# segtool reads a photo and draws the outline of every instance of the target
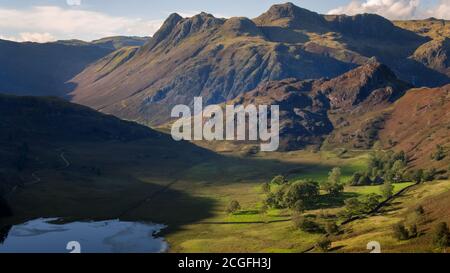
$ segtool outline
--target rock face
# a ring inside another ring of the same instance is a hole
[[[195,96],[202,96],[205,104],[215,104],[231,100],[257,87],[260,83],[291,78],[304,79],[334,78],[361,65],[374,56],[381,62],[386,64],[402,79],[418,85],[436,86],[450,82],[447,76],[409,57],[429,39],[395,26],[385,18],[376,15],[338,16],[321,15],[288,3],[273,6],[269,11],[254,19],[238,18],[222,19],[203,13],[187,19],[173,13],[149,42],[130,57],[116,61],[116,52],[106,58],[116,65],[104,73],[105,59],[93,64],[71,81],[76,87],[71,95],[73,101],[128,119],[151,125],[160,125],[168,121],[172,107],[178,104],[191,105]]]
[[[375,60],[371,60],[364,65],[330,80],[323,79],[319,80],[303,80],[289,79],[264,83],[254,90],[243,95],[232,101],[231,104],[280,105],[280,134],[282,150],[293,150],[303,148],[308,145],[319,145],[330,135],[334,134],[335,130],[341,126],[361,126],[357,118],[366,114],[390,105],[404,94],[411,86],[403,81],[397,79],[394,73],[384,65]]]

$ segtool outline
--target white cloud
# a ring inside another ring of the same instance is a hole
[[[13,41],[20,42],[32,42],[43,43],[57,40],[54,36],[47,32],[48,33],[41,33],[33,32],[35,33],[27,32],[22,32],[24,33],[20,33],[16,36],[0,35],[0,39]]]
[[[138,18],[116,17],[99,12],[68,8],[66,9],[54,6],[38,6],[25,10],[21,10],[0,8],[0,28],[4,33],[19,33],[15,40],[26,39],[33,39],[37,40],[42,38],[55,39],[78,39],[91,40],[107,36],[122,35],[127,35],[146,36],[151,35],[158,30],[162,23],[162,20],[145,20]],[[39,38],[37,34],[42,34]]]
[[[416,17],[420,4],[420,0],[367,0],[363,1],[357,0],[352,0],[348,5],[339,7],[328,12],[330,14],[345,14],[352,15],[364,13],[375,13],[381,15],[390,19],[406,19]]]
[[[429,9],[425,12],[428,18],[429,17],[434,17],[442,19],[450,19],[450,0],[441,0],[438,5]]]
[[[80,6],[81,4],[81,0],[66,0],[67,4],[71,6]]]
[[[375,13],[391,19],[421,19],[430,17],[434,17],[442,19],[450,19],[450,0],[441,0],[433,6],[426,8],[420,0],[352,0],[349,4],[330,10],[327,14],[345,14],[352,15],[364,13]]]

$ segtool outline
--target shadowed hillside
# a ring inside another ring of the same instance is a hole
[[[19,95],[52,96],[59,96],[64,97],[75,87],[67,82],[86,68],[90,64],[102,58],[117,49],[129,46],[142,46],[149,38],[117,36],[119,37],[110,37],[90,42],[86,42],[78,40],[59,41],[50,43],[22,43],[0,40],[0,93]]]

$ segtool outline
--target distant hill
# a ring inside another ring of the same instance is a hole
[[[114,115],[152,125],[160,125],[168,121],[170,110],[176,104],[192,104],[193,96],[202,96],[206,104],[222,103],[254,89],[262,82],[294,78],[302,80],[309,79],[334,78],[363,64],[372,57],[389,66],[399,78],[416,86],[439,86],[450,82],[450,78],[434,65],[427,65],[421,60],[411,57],[419,47],[429,42],[429,38],[399,27],[381,16],[370,14],[352,16],[338,15],[321,15],[288,3],[273,6],[265,13],[255,19],[241,18],[220,19],[204,12],[190,18],[183,18],[177,14],[172,14],[154,36],[132,56],[120,54],[116,57],[116,53],[90,66],[71,81],[76,87],[71,96],[74,101]],[[119,65],[107,65],[108,69],[104,69],[107,62]]]
[[[87,42],[80,40],[61,40],[56,42],[56,43],[68,45],[96,45],[100,47],[109,49],[114,50],[120,49],[124,47],[135,46],[141,46],[145,44],[150,38],[150,37],[123,36],[113,36],[111,37],[107,37],[89,42]]]
[[[89,64],[112,52],[112,49],[105,48],[94,45],[47,43],[42,44],[36,43],[19,43],[8,41],[0,40],[0,61],[2,68],[0,71],[0,93],[20,95],[55,96],[64,96],[69,91],[75,87],[67,83],[73,76],[80,72]]]
[[[59,96],[64,97],[69,92],[75,88],[75,86],[67,82],[83,70],[90,64],[98,60],[116,50],[128,46],[141,46],[149,39],[144,37],[129,37],[119,36],[117,37],[110,37],[90,42],[86,42],[77,40],[71,40],[48,43],[19,43],[10,41],[0,40],[0,93],[20,95],[55,96]]]
[[[431,18],[427,18],[429,19],[421,20],[395,21],[393,23],[397,26],[414,32],[420,35],[434,39],[445,38],[450,38],[450,21],[441,19]]]

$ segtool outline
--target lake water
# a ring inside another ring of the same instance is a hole
[[[164,239],[156,236],[156,234],[166,227],[159,224],[135,222],[125,222],[117,220],[102,221],[96,222],[75,222],[64,224],[55,224],[56,219],[45,219],[41,218],[11,227],[3,243],[0,243],[0,253],[69,253],[73,250],[80,250],[81,253],[157,253],[167,251],[168,246]]]

